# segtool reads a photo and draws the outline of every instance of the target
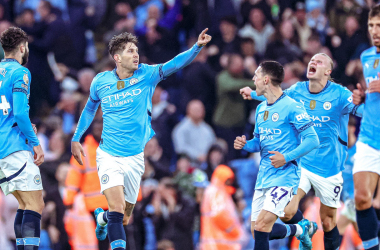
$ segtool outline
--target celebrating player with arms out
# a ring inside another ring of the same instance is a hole
[[[309,81],[303,82],[299,82],[284,91],[287,95],[303,104],[311,120],[315,123],[314,127],[318,135],[320,142],[320,147],[315,149],[300,159],[299,163],[301,167],[301,178],[298,193],[294,197],[285,210],[285,217],[281,219],[287,223],[293,224],[299,222],[303,217],[300,210],[297,211],[300,201],[313,186],[317,197],[321,199],[320,213],[324,234],[324,245],[326,250],[336,250],[340,245],[340,241],[339,232],[336,226],[336,211],[340,206],[340,197],[343,180],[341,170],[342,172],[347,155],[348,122],[350,113],[361,117],[363,106],[357,106],[352,103],[352,93],[346,88],[329,80],[333,67],[333,63],[330,57],[325,54],[320,53],[313,56],[308,65],[307,77]],[[257,96],[256,92],[247,87],[240,90],[244,99],[249,99],[266,100]],[[269,239],[274,239],[283,238],[285,230],[280,224],[279,227],[274,227]],[[304,249],[308,249],[309,247],[301,245]]]
[[[28,37],[26,33],[19,28],[11,27],[1,34],[0,41],[5,53],[5,57],[0,64],[0,134],[2,138],[0,141],[0,185],[5,195],[12,193],[18,201],[19,205],[15,219],[14,226],[17,248],[19,250],[37,250],[40,242],[40,228],[41,214],[44,207],[44,203],[42,195],[42,183],[39,169],[37,166],[43,163],[44,159],[44,155],[38,139],[29,118],[29,107],[28,103],[30,91],[30,82],[31,76],[29,70],[22,66],[27,63],[29,53],[28,44]],[[34,160],[32,153],[34,151]]]
[[[107,234],[107,229],[112,249],[125,249],[126,243],[126,238],[123,225],[128,223],[130,217],[137,199],[141,177],[144,172],[144,160],[143,151],[146,143],[155,135],[151,127],[152,96],[157,83],[186,66],[195,58],[203,46],[211,40],[211,36],[207,35],[205,28],[199,36],[197,43],[190,49],[178,55],[167,63],[154,65],[139,64],[139,57],[137,45],[137,38],[133,35],[126,32],[113,37],[109,44],[109,52],[115,61],[117,67],[112,71],[101,72],[95,77],[91,85],[89,98],[80,118],[77,129],[72,140],[72,153],[77,161],[82,164],[81,154],[84,154],[79,140],[91,123],[100,102],[103,113],[104,126],[100,145],[97,151],[97,157],[98,173],[101,185],[101,191],[107,198],[109,210],[105,212],[100,208],[95,211],[97,222],[96,234],[99,240],[104,240]]]
[[[363,117],[361,124],[358,141],[356,145],[356,150],[355,161],[353,170],[354,176],[356,214],[356,216],[360,236],[363,242],[364,249],[369,250],[379,249],[379,244],[378,240],[379,234],[379,222],[377,219],[376,213],[372,205],[372,200],[375,189],[377,185],[380,173],[380,115],[379,111],[380,105],[380,70],[379,66],[380,56],[380,4],[371,9],[368,20],[368,30],[374,46],[364,51],[361,55],[361,60],[363,67],[363,73],[368,88],[366,96]],[[359,90],[354,91],[354,103],[359,104],[361,97],[364,94],[359,84]]]
[[[261,152],[260,168],[258,175],[252,204],[251,231],[255,239],[255,249],[269,250],[269,235],[277,218],[285,215],[284,210],[287,204],[291,201],[293,194],[297,192],[300,176],[297,159],[308,153],[319,145],[318,137],[304,107],[283,93],[280,85],[284,78],[284,69],[279,63],[271,61],[261,63],[256,71],[253,79],[255,83],[258,96],[264,95],[268,101],[260,103],[256,110],[256,123],[253,139],[247,142],[245,136],[237,137],[234,144],[234,149],[242,149],[252,152]],[[291,225],[284,229],[287,235],[295,235],[311,244],[309,237],[309,221],[305,220],[298,225]]]

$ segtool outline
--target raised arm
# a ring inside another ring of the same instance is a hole
[[[207,27],[206,29],[202,31],[198,38],[197,42],[193,47],[186,51],[178,55],[171,60],[167,62],[162,65],[162,72],[163,76],[162,77],[163,79],[183,68],[192,62],[192,61],[198,54],[202,48],[204,46],[209,42],[211,41],[211,36],[207,35],[206,33],[208,29]]]

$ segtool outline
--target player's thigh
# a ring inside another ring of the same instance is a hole
[[[264,232],[271,232],[272,230],[272,228],[278,217],[277,215],[269,211],[267,211],[263,209],[264,210],[261,210],[255,223],[254,229],[257,231]]]
[[[108,204],[110,213],[111,212],[116,212],[123,213],[124,215],[125,209],[124,191],[124,187],[120,185],[118,186],[110,187],[103,191],[103,193],[106,197]]]
[[[256,191],[255,189],[254,195],[252,200],[251,209],[251,222],[255,222],[257,219],[259,214],[263,207],[265,198],[265,194],[264,189],[257,189]],[[251,227],[252,233],[254,228],[255,227]]]
[[[300,200],[307,194],[301,189],[299,189],[298,188],[296,196],[295,194],[289,203],[288,203],[284,210],[285,214],[286,215],[280,218],[280,219],[285,222],[288,221],[293,218],[293,216],[297,213],[299,206]]]
[[[98,148],[96,157],[98,172],[99,180],[100,178],[101,191],[106,197],[110,211],[124,213],[125,208],[124,189],[124,175],[122,163],[119,162],[117,158],[109,154]]]
[[[321,201],[320,208],[320,215],[322,223],[323,230],[326,232],[328,232],[332,230],[336,225],[336,222],[337,208],[333,207],[331,207],[324,205]]]
[[[339,208],[341,206],[340,201],[340,197],[342,192],[343,186],[343,180],[341,172],[333,176],[325,178],[310,172],[309,173],[311,183],[315,191],[316,196],[320,199],[321,203],[327,207],[335,208]]]
[[[355,204],[357,209],[360,210],[368,209],[371,206],[372,202],[372,198],[378,182],[378,178],[379,178],[378,174],[373,172],[366,172],[362,171],[364,172],[356,172],[354,175],[355,197]]]
[[[289,187],[283,187],[279,186],[281,187],[273,187],[265,191],[265,198],[264,203],[261,209],[270,212],[278,217],[284,217],[285,215],[285,209],[288,204],[289,204],[293,197],[293,188]],[[256,223],[257,225],[257,220]]]
[[[134,156],[124,157],[121,159],[123,164],[124,178],[124,187],[125,201],[130,204],[135,204],[137,200],[138,195],[142,176],[145,170],[144,158],[144,154],[143,152]]]
[[[34,160],[31,151],[24,151],[15,152],[0,160],[0,185],[5,195],[7,195],[17,190],[25,191],[29,191],[42,190],[42,185],[39,167],[34,164]]]

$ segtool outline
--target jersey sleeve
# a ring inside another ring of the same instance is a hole
[[[313,126],[314,124],[310,119],[305,109],[301,103],[296,102],[291,106],[291,110],[289,113],[289,121],[296,129],[299,133],[300,133],[308,128]]]
[[[13,85],[12,92],[20,92],[26,94],[24,95],[29,95],[30,93],[30,88],[31,76],[30,72],[27,68],[21,67],[14,71],[14,72],[12,75],[12,81]]]
[[[13,72],[12,76],[13,90],[12,88],[13,96],[13,108],[14,118],[17,125],[21,131],[30,142],[31,146],[37,146],[40,144],[38,139],[33,129],[29,116],[29,107],[28,102],[30,90],[30,83],[31,75],[28,69],[21,67]]]
[[[100,101],[100,99],[97,93],[97,83],[99,78],[99,74],[96,76],[95,76],[91,84],[90,89],[90,93],[89,98],[92,102],[96,103]]]
[[[256,124],[254,130],[253,137],[254,135],[253,139],[252,139],[248,141],[247,142],[243,148],[245,150],[249,152],[259,152],[260,150],[260,136],[258,127],[257,122],[257,117],[258,111],[260,107],[259,105],[256,110]]]
[[[161,81],[165,79],[172,74],[180,70],[191,63],[201,50],[203,46],[198,46],[196,42],[190,49],[179,54],[175,57],[169,61],[165,63],[151,66],[149,65],[145,65],[145,69],[150,73],[150,76],[152,84],[156,85],[157,84]]]
[[[340,98],[341,111],[343,115],[346,114],[350,114],[361,117],[362,115],[362,110],[362,109],[364,109],[359,107],[363,105],[356,105],[352,103],[352,93],[349,89],[345,88],[344,88],[341,93]]]

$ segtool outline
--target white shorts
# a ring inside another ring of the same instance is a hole
[[[255,190],[252,203],[251,221],[256,221],[262,209],[270,212],[282,218],[285,214],[284,210],[287,205],[291,200],[293,196],[293,187],[270,187],[272,188],[261,189]]]
[[[96,162],[97,160],[98,175],[100,180],[101,188],[101,194],[105,190],[117,186],[123,186],[125,199],[128,203],[135,204],[137,200],[138,195],[142,176],[145,170],[144,159],[144,154],[143,152],[137,155],[125,157],[119,157],[113,156],[109,154],[98,148],[97,151]]]
[[[355,160],[353,170],[353,174],[364,171],[367,172],[374,172],[380,175],[380,150],[378,150],[366,144],[359,141],[356,144],[356,153],[354,157]]]
[[[29,151],[17,151],[0,160],[0,185],[5,195],[7,195],[17,190],[24,191],[34,191],[43,189],[41,177],[39,167],[34,163],[33,154]]]
[[[307,170],[301,167],[301,175],[299,187],[297,187],[301,189],[307,194],[312,187],[314,188],[316,196],[321,199],[321,203],[329,207],[338,208],[341,206],[340,201],[340,197],[342,190],[343,180],[341,172],[333,176],[326,178],[322,177]]]
[[[356,222],[356,216],[355,201],[351,199],[347,199],[344,203],[344,207],[341,212],[341,215],[343,215],[351,221],[354,222]]]

